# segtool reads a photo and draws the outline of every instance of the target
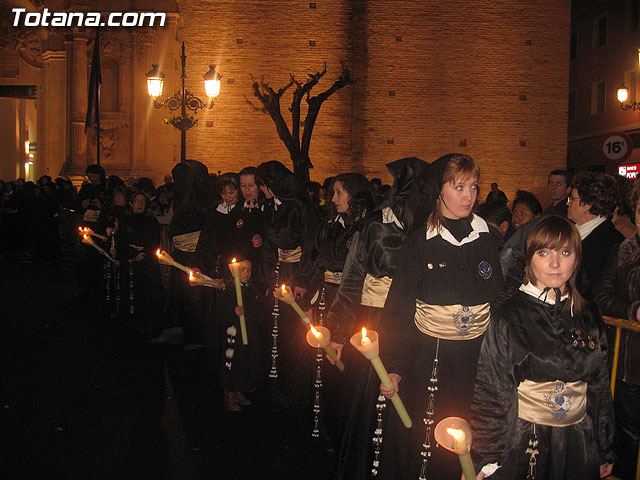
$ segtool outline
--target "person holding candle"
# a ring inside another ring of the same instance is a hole
[[[259,289],[255,287],[251,281],[252,265],[248,259],[239,260],[240,270],[240,279],[244,306],[237,306],[235,286],[229,283],[218,296],[216,306],[217,315],[220,327],[219,333],[224,338],[223,344],[222,366],[220,382],[224,392],[224,407],[231,412],[239,411],[241,406],[251,405],[251,401],[247,398],[247,393],[255,389],[261,370],[259,366],[262,348],[262,326],[265,321],[265,300]],[[248,338],[248,345],[242,345],[239,316],[244,314]]]
[[[319,219],[306,191],[293,173],[278,161],[270,161],[257,166],[255,178],[267,200],[263,207],[264,233],[261,254],[260,269],[262,285],[267,295],[271,296],[274,288],[284,283],[291,288],[296,298],[304,294],[313,269],[312,263],[313,243],[319,223]],[[305,338],[306,330],[295,312],[288,308],[276,309],[274,300],[272,312],[275,327],[272,332],[275,344],[272,350],[272,369],[270,386],[274,408],[289,407],[305,410],[312,400],[313,352],[306,344]]]
[[[328,313],[326,325],[331,332],[333,345],[341,356],[344,344],[352,334],[360,330],[363,325],[372,330],[377,329],[386,297],[398,262],[398,254],[406,238],[426,218],[423,213],[424,198],[415,180],[427,168],[427,163],[414,157],[397,160],[386,165],[394,180],[384,202],[358,223],[358,230],[352,235],[340,285]],[[335,474],[335,479],[362,480],[369,478],[372,466],[372,435],[382,424],[382,416],[386,403],[384,398],[379,399],[378,378],[369,361],[348,347],[344,352],[346,357],[345,364],[344,397],[351,400],[346,410]],[[376,434],[376,439],[382,439],[382,434]]]
[[[238,173],[240,189],[244,202],[239,202],[237,206],[231,212],[230,230],[231,244],[235,252],[239,252],[247,256],[255,266],[259,264],[263,232],[264,228],[262,214],[260,207],[259,197],[261,193],[255,179],[256,167],[245,167]]]
[[[130,203],[132,214],[123,217],[119,224],[115,239],[116,258],[119,262],[121,267],[121,273],[122,292],[121,299],[124,304],[119,311],[128,316],[128,329],[134,331],[143,339],[148,340],[159,333],[160,323],[162,286],[160,280],[160,269],[155,254],[160,245],[160,226],[154,217],[147,213],[147,200],[143,192],[136,192],[131,197]]]
[[[393,385],[391,389],[381,384],[379,389],[388,399],[399,391],[413,422],[413,429],[407,430],[394,415],[389,416],[388,433],[382,446],[381,479],[427,478],[436,480],[458,478],[460,474],[460,465],[456,456],[434,446],[433,429],[440,419],[453,416],[468,418],[478,357],[484,334],[490,322],[490,302],[496,298],[503,282],[498,253],[499,246],[484,220],[472,213],[477,198],[479,170],[472,157],[461,154],[448,154],[434,161],[417,181],[423,183],[427,192],[425,204],[429,214],[427,222],[407,240],[399,254],[399,260],[385,306],[380,332],[380,357],[387,367]]]
[[[174,247],[170,253],[177,262],[184,265],[193,266],[196,248],[203,225],[206,209],[210,202],[211,195],[206,188],[206,182],[209,177],[207,167],[199,161],[189,160],[176,165],[171,171],[174,182],[174,197],[173,201],[174,211],[168,233]],[[169,284],[167,300],[167,330],[181,328],[184,333],[185,347],[187,351],[194,350],[206,343],[206,292],[201,289],[190,288],[188,278],[184,273],[172,268],[169,273]]]
[[[507,302],[495,310],[480,353],[472,409],[473,415],[471,425],[474,433],[473,458],[478,469],[483,468],[477,478],[513,479],[517,478],[594,480],[611,474],[614,457],[613,450],[614,416],[607,363],[607,342],[599,312],[594,305],[584,300],[575,285],[581,254],[581,243],[578,231],[568,220],[559,216],[548,216],[540,220],[532,229],[526,244],[527,274],[519,292]]]
[[[343,173],[334,178],[331,201],[327,207],[328,214],[327,219],[322,222],[315,239],[316,257],[313,264],[313,270],[306,293],[298,301],[303,310],[313,310],[313,324],[323,325],[326,310],[330,307],[341,283],[344,265],[351,245],[353,236],[366,216],[375,208],[375,199],[372,187],[366,177],[358,173]],[[331,367],[322,369],[323,390],[321,396],[322,420],[320,427],[324,437],[338,447],[344,407],[340,390],[343,383],[343,374]]]

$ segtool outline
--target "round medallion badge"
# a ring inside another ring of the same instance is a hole
[[[486,280],[490,278],[492,274],[492,268],[488,261],[481,261],[479,265],[478,266],[478,272],[481,277]]]

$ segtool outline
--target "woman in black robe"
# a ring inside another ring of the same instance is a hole
[[[147,341],[160,332],[162,288],[160,280],[160,268],[155,253],[160,246],[160,226],[154,217],[146,213],[146,197],[142,192],[138,192],[131,196],[131,203],[132,214],[124,216],[119,223],[116,235],[116,259],[120,262],[121,298],[122,304],[120,310],[126,320],[126,328]]]
[[[272,161],[261,164],[257,169],[256,179],[267,200],[263,207],[264,233],[261,255],[260,272],[264,290],[272,300],[273,338],[271,370],[269,376],[273,380],[270,385],[274,407],[290,407],[303,409],[311,403],[312,351],[305,342],[306,330],[293,310],[283,304],[276,306],[272,294],[273,288],[283,283],[291,288],[297,298],[302,296],[307,288],[312,271],[313,244],[319,220],[306,192],[294,174],[278,161]]]
[[[372,211],[375,205],[373,190],[366,177],[358,173],[344,173],[335,177],[332,188],[331,202],[327,209],[329,218],[322,222],[315,241],[316,253],[313,271],[309,282],[309,286],[299,302],[303,310],[312,309],[313,325],[323,325],[328,308],[332,303],[341,283],[344,265],[351,245],[353,236],[368,213]],[[317,357],[316,381],[321,377],[321,384],[316,382],[317,399],[314,399],[315,418],[314,435],[319,435],[318,427],[337,449],[339,445],[340,429],[343,418],[343,405],[341,388],[343,384],[343,375],[333,367],[320,368],[324,353],[320,348]]]
[[[427,167],[427,163],[414,157],[397,160],[386,165],[395,180],[384,201],[375,211],[359,222],[358,229],[350,238],[350,246],[343,270],[341,282],[327,316],[327,326],[331,332],[332,342],[337,351],[341,353],[349,337],[363,326],[373,330],[377,329],[386,297],[398,262],[398,253],[408,234],[421,224],[421,206],[425,200],[416,179]],[[365,479],[370,477],[373,462],[378,462],[377,456],[373,459],[370,453],[374,431],[379,427],[376,415],[387,404],[382,397],[376,406],[376,399],[379,395],[377,377],[370,365],[359,353],[349,347],[345,351],[345,392],[343,397],[349,399],[335,474],[335,479]],[[375,471],[378,464],[373,463]]]
[[[502,280],[497,243],[484,220],[472,214],[477,195],[479,170],[473,159],[463,154],[448,154],[431,163],[424,177],[432,192],[427,201],[430,213],[428,221],[405,242],[400,253],[395,275],[386,301],[380,335],[380,357],[385,364],[395,388],[390,390],[380,384],[380,391],[389,398],[398,390],[413,421],[413,428],[405,429],[395,412],[389,412],[387,433],[382,446],[381,476],[384,480],[425,478],[447,480],[460,477],[460,465],[455,455],[436,446],[432,430],[441,419],[451,416],[468,417],[478,356],[484,333],[490,320],[490,302],[498,295]]]
[[[597,308],[581,299],[575,281],[581,254],[581,244],[578,230],[567,220],[557,215],[544,218],[534,226],[527,240],[527,278],[516,295],[495,311],[481,350],[472,407],[473,455],[477,468],[483,468],[477,478],[513,479],[528,478],[561,480],[577,479],[594,480],[608,476],[612,471],[614,418],[607,363],[607,340]]]
[[[193,265],[196,248],[204,220],[206,208],[210,203],[210,195],[205,188],[208,171],[206,165],[194,160],[188,160],[175,166],[172,171],[174,182],[174,212],[168,234],[173,245],[173,251],[169,252],[178,263],[189,266]],[[206,315],[207,309],[206,294],[200,289],[190,288],[187,275],[172,267],[169,274],[169,285],[167,303],[167,327],[181,327],[184,332],[184,339],[187,349],[203,346],[206,342]]]

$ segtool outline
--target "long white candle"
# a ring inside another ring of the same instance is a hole
[[[230,269],[234,278],[236,291],[237,305],[242,307],[243,303],[241,287],[240,270],[240,263],[236,262],[236,258],[232,258],[232,263],[228,265]],[[245,317],[243,313],[240,317],[240,322],[242,341],[244,345],[248,345],[248,340]]]

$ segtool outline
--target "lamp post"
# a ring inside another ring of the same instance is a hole
[[[162,93],[165,74],[159,70],[158,65],[152,64],[153,69],[146,74],[148,93],[153,99],[154,108],[167,107],[171,112],[181,109],[181,114],[165,119],[165,123],[169,123],[181,131],[181,162],[186,162],[186,131],[191,128],[197,123],[197,119],[192,115],[187,115],[187,109],[197,114],[198,110],[203,108],[212,109],[214,105],[213,99],[219,95],[221,75],[216,71],[214,65],[210,65],[210,70],[204,75],[205,91],[208,97],[207,104],[186,89],[185,82],[186,78],[186,59],[184,42],[182,42],[181,53],[180,57],[182,66],[181,79],[182,83],[181,88],[171,96],[162,101],[158,100]]]

